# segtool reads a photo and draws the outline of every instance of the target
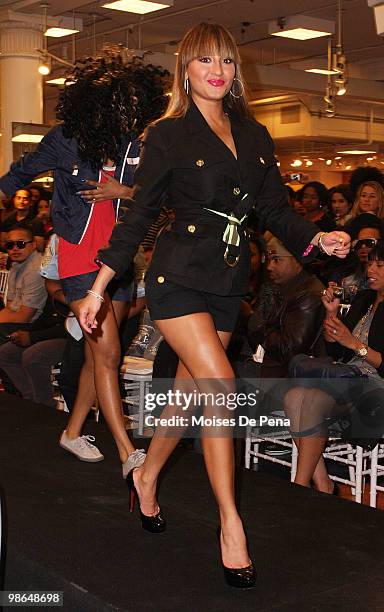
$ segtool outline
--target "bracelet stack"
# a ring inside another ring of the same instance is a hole
[[[100,294],[90,289],[91,290],[87,290],[87,294],[91,295],[101,302],[102,303],[106,302],[105,301],[104,297]]]

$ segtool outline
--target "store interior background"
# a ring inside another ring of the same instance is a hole
[[[35,147],[35,143],[11,142],[20,124],[42,124],[42,133],[55,123],[55,107],[61,85],[48,82],[64,76],[69,64],[76,58],[99,51],[107,43],[120,43],[143,55],[146,61],[161,65],[173,72],[179,40],[188,28],[201,21],[220,22],[230,29],[239,45],[246,79],[249,87],[251,104],[256,118],[267,126],[274,140],[282,174],[294,187],[310,180],[319,180],[329,186],[348,181],[349,174],[357,166],[367,164],[384,169],[384,146],[380,149],[384,133],[384,4],[374,0],[272,0],[266,3],[255,0],[221,0],[202,2],[191,0],[174,0],[171,6],[142,15],[103,7],[104,2],[90,2],[86,0],[52,0],[49,5],[34,0],[0,1],[0,101],[1,105],[0,130],[0,172],[5,171],[12,160]],[[321,19],[333,22],[334,34],[307,40],[299,40],[271,35],[272,26],[286,23],[298,17],[303,20]],[[58,38],[44,36],[45,27],[63,25],[68,28],[77,28],[78,32]],[[338,62],[339,72],[330,76],[305,71],[309,69],[327,69],[330,44],[332,70]],[[339,153],[345,144],[352,144],[351,150],[370,151],[360,155]],[[50,75],[39,75],[38,69],[47,59],[50,66]],[[343,95],[336,95],[340,89],[347,89]]]

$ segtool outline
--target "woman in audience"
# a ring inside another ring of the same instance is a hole
[[[353,197],[350,188],[346,185],[341,184],[330,189],[329,194],[331,202],[331,209],[334,220],[339,227],[344,226],[352,217],[351,211],[353,204]]]
[[[327,232],[332,231],[337,228],[334,220],[330,217],[328,208],[329,204],[329,196],[328,191],[324,184],[317,181],[313,181],[306,184],[303,188],[301,194],[301,200],[305,213],[304,218],[316,224],[321,230]]]
[[[357,366],[368,379],[364,382],[362,397],[359,398],[362,403],[380,389],[384,391],[384,241],[378,241],[369,254],[367,269],[369,289],[359,293],[343,322],[338,317],[340,300],[335,298],[332,287],[328,288],[323,296],[323,303],[327,312],[324,324],[324,330],[328,353],[336,360],[340,360],[344,363]],[[291,428],[295,433],[294,441],[298,449],[298,462],[295,483],[308,487],[312,485],[320,491],[330,493],[334,492],[334,485],[328,475],[322,454],[328,438],[324,419],[340,410],[340,400],[334,399],[331,394],[319,389],[295,387],[288,392],[285,398],[285,410],[291,421]],[[341,379],[337,382],[339,386],[349,379]],[[328,388],[325,380],[324,389]]]
[[[55,170],[55,181],[52,202],[52,216],[54,228],[59,237],[57,253],[59,277],[66,300],[72,311],[78,317],[80,301],[91,288],[98,269],[95,259],[98,249],[107,244],[119,212],[120,200],[130,198],[134,170],[139,158],[140,142],[137,136],[149,121],[158,117],[165,105],[163,70],[126,55],[123,49],[104,49],[101,56],[77,62],[73,72],[67,79],[73,82],[62,91],[57,108],[57,117],[62,122],[45,136],[36,151],[12,165],[9,173],[0,179],[0,189],[7,191],[11,185],[26,183],[44,171]],[[77,396],[66,430],[61,435],[60,446],[81,460],[95,462],[103,459],[103,454],[81,432],[96,390],[101,409],[117,445],[124,479],[133,467],[141,464],[146,456],[140,451],[135,451],[124,426],[117,367],[120,361],[120,347],[117,324],[125,315],[127,302],[131,300],[133,284],[124,279],[111,289],[112,295],[106,297],[100,313],[100,328],[97,334],[86,336],[85,359],[80,378]]]
[[[179,50],[172,93],[166,115],[148,130],[144,143],[144,152],[136,175],[133,203],[121,223],[116,225],[108,248],[98,254],[102,267],[92,289],[80,308],[82,326],[88,333],[97,330],[96,316],[102,304],[104,291],[109,281],[129,264],[152,219],[158,215],[164,194],[168,194],[169,204],[177,212],[172,227],[159,238],[146,279],[146,295],[151,316],[167,341],[180,358],[174,389],[188,389],[210,394],[204,408],[205,416],[228,416],[232,414],[216,399],[234,391],[234,376],[225,352],[237,319],[241,298],[247,289],[250,254],[242,225],[257,199],[257,214],[261,225],[278,235],[300,259],[307,259],[320,237],[320,247],[343,258],[348,250],[349,237],[341,232],[320,235],[317,227],[295,214],[287,202],[287,194],[273,156],[273,143],[265,128],[256,122],[249,111],[245,95],[238,50],[230,33],[223,26],[203,23],[190,30],[184,37]],[[220,541],[225,580],[234,587],[249,588],[255,585],[256,572],[249,558],[244,530],[235,504],[233,480],[233,442],[227,429],[207,425],[202,428],[202,446],[207,470],[220,510]],[[181,429],[168,430],[159,426],[152,441],[144,466],[131,472],[129,480],[131,492],[139,498],[142,527],[151,532],[164,531],[166,525],[156,499],[156,487],[159,474],[182,435]],[[163,418],[175,414],[175,408],[169,405],[163,412]],[[180,415],[191,414],[179,409]]]
[[[352,217],[354,218],[363,213],[368,213],[376,215],[380,218],[384,218],[384,189],[377,181],[369,181],[368,182],[362,183],[358,189],[355,201],[352,210]]]

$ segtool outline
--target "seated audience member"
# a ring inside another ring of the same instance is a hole
[[[321,231],[328,232],[335,230],[336,226],[335,222],[329,214],[328,205],[329,207],[329,196],[328,191],[324,184],[317,181],[313,181],[306,184],[302,189],[301,198],[302,204],[305,210],[305,214],[304,217],[317,225]]]
[[[0,312],[0,344],[8,340],[7,336],[21,329],[29,329],[32,323],[38,319],[42,312],[47,298],[47,294],[43,280],[40,274],[41,254],[36,251],[36,245],[31,230],[25,227],[11,230],[8,234],[8,239],[5,245],[10,259],[12,263],[8,278],[8,285],[6,306]]]
[[[37,251],[43,251],[45,243],[44,240],[44,231],[43,224],[40,220],[36,218],[32,210],[31,193],[29,189],[18,189],[13,196],[13,203],[14,211],[8,215],[1,225],[1,245],[3,249],[8,238],[8,234],[11,229],[28,227],[31,229],[36,245]]]
[[[51,217],[51,210],[50,203],[46,200],[41,199],[37,204],[37,213],[36,217],[43,225],[44,232],[45,236],[45,240],[49,238],[53,231],[53,225]]]
[[[289,252],[277,238],[273,237],[267,242],[267,263],[266,267],[274,292],[268,291],[268,304],[266,308],[262,295],[248,321],[248,339],[253,355],[245,363],[234,366],[242,377],[285,377],[290,359],[296,354],[308,351],[318,337],[323,317],[323,307],[321,301],[321,294],[324,287],[316,277],[308,274],[303,268],[302,264]]]
[[[352,219],[363,213],[370,213],[382,219],[384,218],[384,189],[377,181],[368,181],[363,183],[359,186],[351,213],[352,213]],[[346,227],[346,230],[349,231],[350,222]]]
[[[358,368],[367,377],[362,382],[362,392],[347,399],[354,404],[358,412],[373,403],[376,413],[378,408],[384,410],[384,241],[379,241],[369,254],[368,273],[369,290],[363,291],[357,296],[343,322],[337,317],[340,301],[334,298],[332,287],[328,289],[323,297],[323,302],[327,312],[324,324],[324,329],[328,354],[334,359]],[[331,389],[328,385],[321,388],[307,388],[298,386],[290,390],[285,397],[285,410],[291,421],[291,428],[296,434],[294,439],[298,450],[298,462],[295,483],[308,487],[313,483],[314,488],[327,493],[334,493],[334,485],[328,475],[322,453],[325,447],[328,435],[324,420],[341,410],[340,404],[346,402],[346,398],[337,395],[338,381]],[[383,431],[376,431],[377,437],[381,437]]]
[[[21,329],[10,334],[9,341],[0,346],[0,376],[3,380],[5,390],[12,393],[16,389],[23,398],[54,407],[55,403],[51,379],[51,368],[61,360],[67,339],[64,323],[65,322],[64,311],[59,314],[53,311],[52,302],[48,297],[45,309],[40,317],[35,322],[31,324],[29,330]],[[55,298],[60,290],[60,284],[56,282]],[[7,386],[10,379],[12,387]],[[6,378],[1,373],[5,372]]]
[[[351,211],[353,204],[353,195],[348,185],[341,184],[330,189],[329,194],[331,202],[331,214],[337,226],[342,227],[353,217]]]

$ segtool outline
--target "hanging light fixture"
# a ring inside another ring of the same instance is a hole
[[[166,0],[163,2],[156,2],[152,0],[116,0],[111,2],[100,5],[104,8],[115,10],[140,14],[145,14],[159,10],[172,7],[174,3],[173,0]]]
[[[338,16],[337,20],[338,24],[337,31],[337,36],[338,36],[335,55],[334,56],[334,63],[333,67],[336,72],[337,70],[337,75],[335,79],[336,90],[336,94],[339,96],[345,95],[347,92],[347,62],[346,57],[344,53],[342,39],[342,0],[338,0],[338,11],[337,9]]]
[[[41,53],[40,64],[38,69],[39,74],[46,76],[50,74],[51,70],[51,59],[48,55],[47,50],[47,39],[44,35],[43,40],[43,49]],[[51,4],[47,3],[41,3],[40,6],[44,11],[44,32],[48,31],[47,30],[47,10]]]

